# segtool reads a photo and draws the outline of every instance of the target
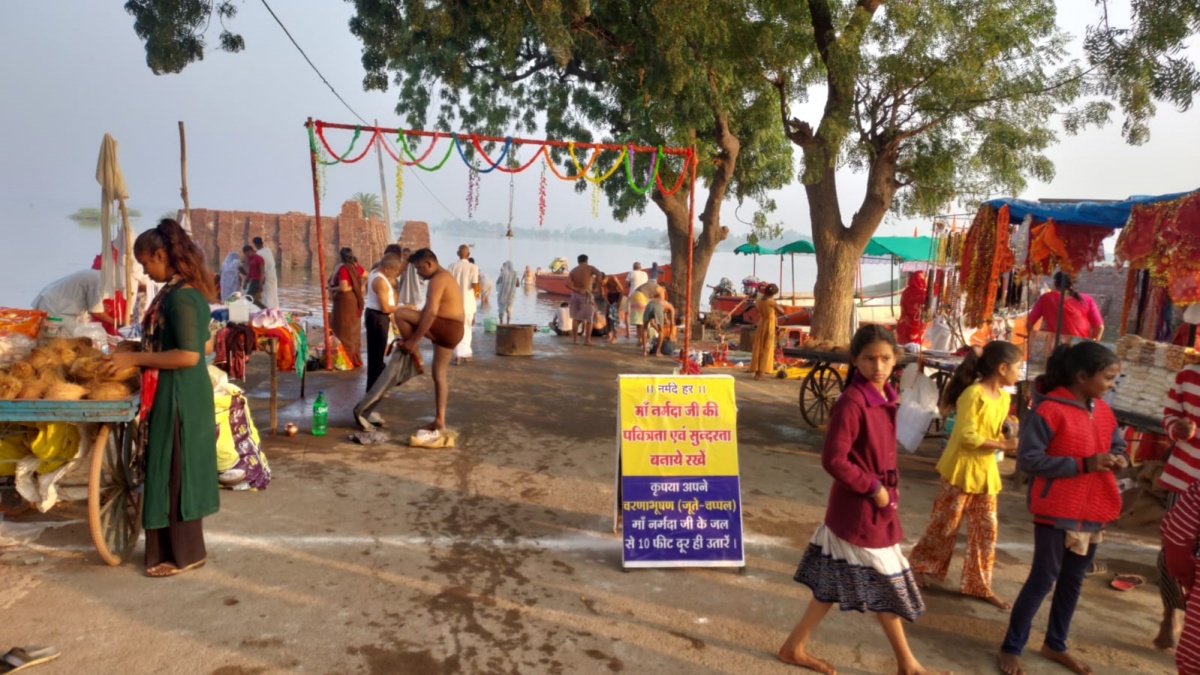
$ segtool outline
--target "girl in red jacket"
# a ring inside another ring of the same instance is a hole
[[[811,589],[814,598],[778,653],[779,660],[823,673],[835,673],[834,666],[807,653],[809,636],[835,603],[843,610],[874,611],[892,647],[902,675],[914,675],[925,672],[908,647],[901,619],[916,620],[925,610],[913,573],[898,544],[904,537],[897,512],[898,482],[895,421],[897,394],[888,382],[896,362],[896,340],[883,326],[867,325],[856,331],[849,347],[853,366],[849,384],[833,406],[822,452],[822,466],[833,478],[824,523],[817,528],[793,578]]]
[[[1121,498],[1112,469],[1129,465],[1114,413],[1101,399],[1118,377],[1121,368],[1115,352],[1096,342],[1082,342],[1069,347],[1064,344],[1055,349],[1046,363],[1046,374],[1034,383],[1034,408],[1023,421],[1019,436],[1018,466],[1032,477],[1028,501],[1035,525],[1034,555],[1029,575],[1016,601],[999,657],[1000,670],[1009,675],[1024,674],[1020,657],[1029,637],[1032,622],[1046,595],[1054,591],[1048,626],[1040,654],[1077,673],[1093,672],[1067,652],[1066,640],[1085,574],[1094,556],[1105,526],[1120,515]]]

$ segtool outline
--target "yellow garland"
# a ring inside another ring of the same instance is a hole
[[[622,164],[628,149],[623,148],[620,153],[617,160],[611,168],[604,174],[595,178],[588,175],[585,168],[580,165],[575,153],[575,145],[573,141],[568,143],[568,150],[573,163],[584,179],[590,182],[597,184],[611,177]],[[602,150],[596,149],[597,156]],[[593,159],[589,164],[595,162],[595,156]]]
[[[399,218],[402,200],[404,192],[403,163],[397,163],[395,178],[395,190],[396,194],[395,199],[395,211],[396,218]]]
[[[592,217],[597,220],[599,216],[599,207],[601,192],[598,179],[594,181],[585,174],[584,177],[592,182],[591,207]]]

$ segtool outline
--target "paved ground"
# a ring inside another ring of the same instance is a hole
[[[69,506],[22,520],[54,523],[25,549],[46,556],[38,565],[0,567],[0,645],[55,644],[64,656],[34,673],[415,673],[797,673],[772,657],[807,601],[809,591],[790,580],[801,551],[822,514],[829,481],[819,466],[818,435],[802,430],[796,406],[797,382],[737,380],[747,559],[746,570],[620,570],[619,537],[612,532],[616,374],[669,371],[666,361],[644,360],[629,346],[583,348],[539,334],[535,358],[494,357],[490,336],[477,339],[477,361],[453,370],[450,423],[462,433],[463,447],[441,451],[415,450],[398,444],[365,448],[345,441],[360,383],[356,374],[315,374],[309,381],[310,400],[288,404],[281,419],[304,421],[316,389],[325,388],[332,400],[330,437],[272,437],[265,442],[275,479],[265,493],[222,492],[222,513],[205,521],[210,561],[205,568],[168,580],[142,578],[139,547],[131,564],[109,569],[91,551],[79,511]],[[1149,647],[1159,610],[1153,586],[1119,594],[1094,577],[1086,583],[1071,646],[1101,673],[1173,673],[1171,659]],[[930,612],[909,630],[914,649],[925,665],[961,673],[995,672],[993,654],[1006,626],[1006,614],[948,591],[933,590],[926,597]],[[834,613],[818,630],[813,650],[849,673],[893,673],[896,667],[876,622],[866,616]],[[1015,598],[1031,556],[1032,536],[1021,494],[1001,495],[1001,547],[996,586],[1000,595]],[[920,535],[937,486],[931,456],[904,458],[901,507],[910,545]],[[432,416],[431,383],[424,377],[392,395],[382,409],[398,439]],[[1113,570],[1153,576],[1153,532],[1115,533],[1101,550]],[[265,386],[252,391],[255,418],[266,425]],[[1030,673],[1065,672],[1030,655]],[[298,384],[285,379],[284,396],[298,396]],[[949,578],[953,589],[960,567],[957,557]]]

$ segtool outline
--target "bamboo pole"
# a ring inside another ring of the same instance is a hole
[[[319,177],[315,150],[310,149],[310,161],[314,201],[314,213],[316,242],[322,303],[321,312],[325,349],[325,365],[328,370],[332,370],[333,364],[332,343],[327,310],[328,304],[325,262],[324,255],[324,242],[320,211]],[[314,123],[311,117],[306,121],[306,127],[311,127]]]
[[[190,236],[192,226],[186,167],[186,142],[184,122],[179,120],[178,124],[181,150],[181,196],[184,203],[184,209],[188,226],[187,230]]]
[[[118,202],[123,224],[125,236],[125,291],[124,295],[125,303],[125,311],[118,316],[113,317],[123,325],[129,325],[132,320],[136,290],[133,286],[133,251],[134,243],[133,234],[124,197],[119,197]],[[108,256],[108,249],[104,254]],[[113,308],[119,309],[119,306]]]
[[[387,141],[379,136],[375,136],[375,148],[377,159],[379,172],[381,192],[381,200],[384,213],[385,221],[387,225],[388,239],[390,244],[393,235],[392,230],[392,217],[390,212],[390,208],[384,171],[384,167],[380,145]],[[378,121],[376,118],[375,124],[378,129]]]

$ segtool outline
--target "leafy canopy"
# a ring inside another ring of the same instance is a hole
[[[350,30],[364,42],[365,88],[399,87],[398,111],[411,125],[485,132],[542,134],[551,138],[697,147],[703,158],[721,153],[715,142],[721,114],[743,146],[732,190],[736,198],[765,198],[765,192],[790,180],[790,149],[779,131],[768,84],[754,74],[752,65],[736,57],[739,25],[721,19],[739,3],[726,0],[695,1],[683,12],[677,3],[631,0],[591,4],[579,1],[528,3],[497,0],[463,0],[433,4],[412,0],[389,4],[358,0]],[[618,176],[603,183],[618,219],[643,210],[646,200],[627,188]],[[639,155],[635,162],[638,184],[644,185],[651,158]],[[607,170],[618,154],[610,151],[596,163]],[[715,168],[709,161],[701,164],[701,176],[710,181]],[[678,159],[664,165],[678,171]]]
[[[222,27],[219,37],[219,46],[223,51],[238,52],[244,48],[244,39],[225,28],[224,21],[236,17],[237,8],[231,0],[128,0],[124,6],[125,10],[135,17],[134,30],[145,43],[147,55],[147,64],[156,75],[181,72],[188,64],[204,59],[205,35],[215,14]]]

